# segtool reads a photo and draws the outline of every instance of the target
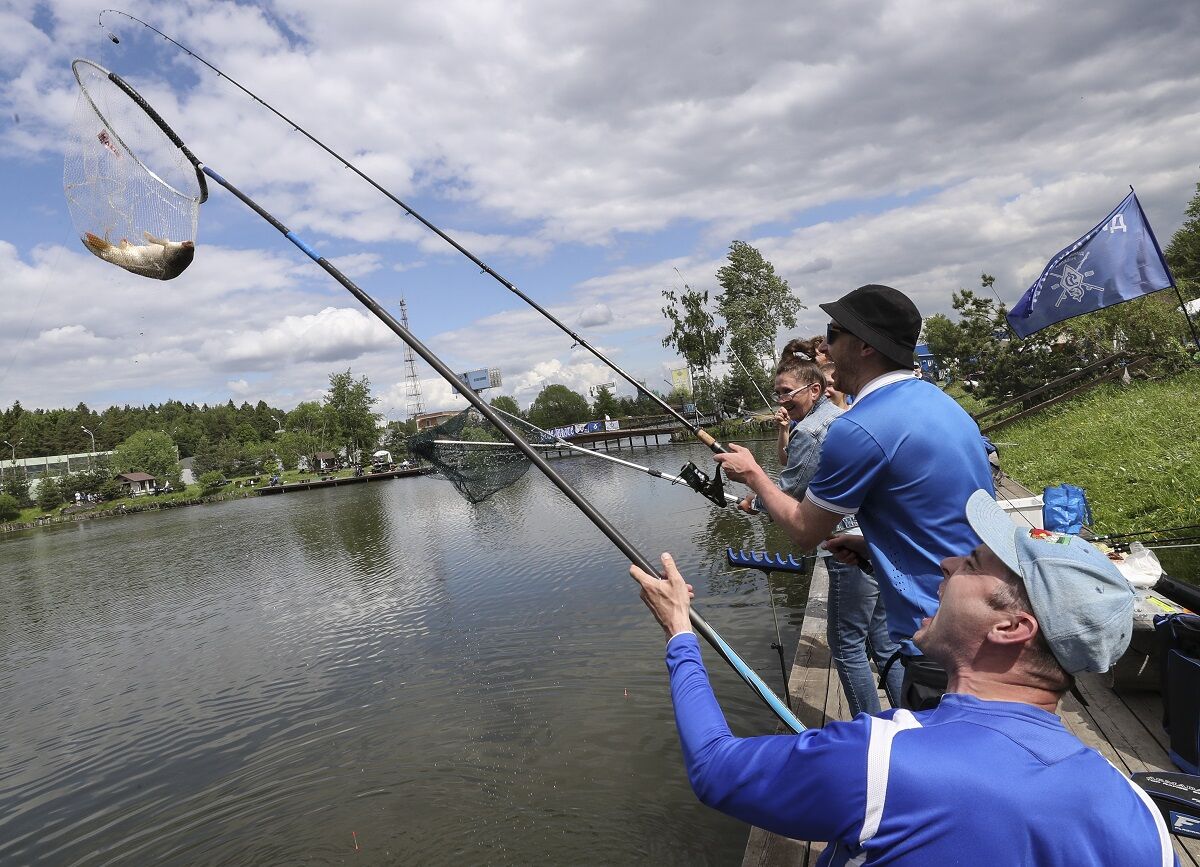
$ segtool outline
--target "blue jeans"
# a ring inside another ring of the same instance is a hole
[[[876,713],[880,710],[875,677],[871,670],[868,657],[868,647],[879,671],[883,671],[887,662],[899,649],[888,633],[884,609],[876,579],[860,570],[829,557],[826,561],[829,575],[829,607],[827,621],[827,640],[852,716],[861,712]],[[895,663],[888,672],[887,689],[889,696],[901,696],[903,666]]]

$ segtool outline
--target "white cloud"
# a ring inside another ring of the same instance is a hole
[[[760,1],[698,10],[680,0],[609,7],[559,2],[401,4],[383,15],[367,0],[275,8],[203,1],[155,7],[152,20],[277,106],[503,273],[623,367],[652,380],[675,363],[662,346],[661,289],[678,285],[677,267],[696,288],[717,289],[713,275],[733,237],[758,245],[807,305],[797,330],[812,334],[825,323],[816,305],[865,282],[887,282],[912,294],[925,313],[949,309],[950,293],[988,272],[1011,303],[1054,252],[1099,220],[1133,182],[1164,244],[1196,183],[1194,132],[1200,121],[1200,70],[1192,60],[1200,6],[1189,0],[1134,5],[1112,0],[1071,0],[1055,5],[820,0],[794,9]],[[179,280],[159,285],[107,268],[76,246],[62,205],[60,154],[75,97],[68,60],[83,54],[126,75],[200,155],[392,308],[400,291],[407,293],[417,332],[456,369],[497,365],[524,404],[553,376],[581,391],[614,375],[562,333],[493,284],[441,239],[284,123],[136,23],[106,13],[122,43],[108,44],[80,0],[14,0],[0,14],[0,156],[10,182],[0,223],[0,287],[8,313],[0,319],[0,393],[32,405],[138,401],[148,395],[224,399],[237,390],[285,405],[320,395],[330,369],[365,371],[397,412],[405,405],[403,347],[306,259],[216,185],[203,211],[196,262]],[[430,405],[456,405],[449,389],[420,364]]]

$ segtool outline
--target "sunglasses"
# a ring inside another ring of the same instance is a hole
[[[776,403],[783,404],[790,402],[795,395],[815,385],[819,385],[819,383],[811,382],[786,392],[772,392]]]
[[[832,344],[840,333],[848,333],[846,329],[840,327],[830,323],[827,327],[825,342],[828,344]]]

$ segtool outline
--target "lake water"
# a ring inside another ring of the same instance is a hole
[[[91,521],[11,535],[0,542],[0,864],[316,864],[739,863],[747,828],[697,804],[684,777],[667,692],[660,631],[640,602],[623,556],[534,469],[480,506],[469,505],[444,481],[425,476]],[[770,595],[761,573],[729,570],[723,547],[785,546],[764,521],[710,506],[698,494],[599,460],[577,456],[554,465],[653,561],[663,549],[674,552],[709,621],[776,690],[780,680],[770,599],[777,603],[785,648],[794,649],[807,583],[804,577],[773,575]],[[738,734],[773,732],[776,720],[712,652],[705,652],[718,694]],[[680,445],[636,451],[634,459],[674,473],[688,457],[710,467],[704,448]]]

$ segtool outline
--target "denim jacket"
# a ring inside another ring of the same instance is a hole
[[[804,418],[795,424],[790,434],[787,449],[787,464],[778,477],[778,486],[786,493],[798,500],[803,498],[808,486],[816,472],[820,458],[821,448],[830,424],[844,411],[822,394],[818,401]],[[758,511],[765,510],[760,497],[756,496],[752,505]]]

